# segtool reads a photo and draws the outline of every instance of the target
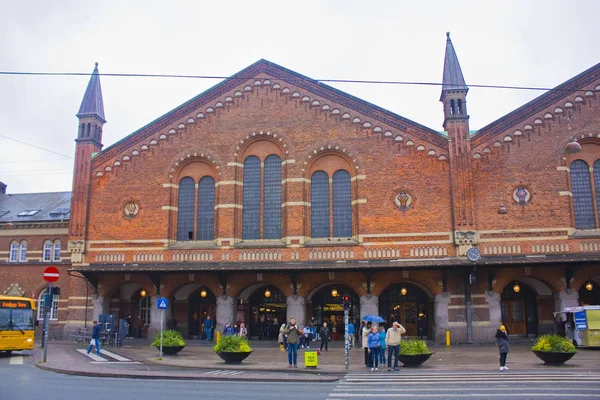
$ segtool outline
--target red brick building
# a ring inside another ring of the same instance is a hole
[[[169,297],[168,315],[185,335],[197,337],[207,314],[216,319],[218,330],[227,322],[246,322],[253,336],[273,336],[281,321],[294,315],[301,325],[329,321],[338,333],[341,329],[340,295],[352,296],[351,319],[373,314],[400,321],[413,336],[420,326],[427,337],[440,340],[449,328],[457,341],[490,341],[501,322],[515,335],[536,335],[554,330],[552,312],[567,306],[600,303],[600,176],[595,173],[600,167],[600,63],[476,132],[470,132],[467,108],[468,89],[451,42],[448,36],[441,97],[445,117],[443,134],[263,59],[103,150],[102,130],[105,119],[98,70],[93,73],[80,110],[69,238],[73,273],[84,275],[93,287],[93,315],[109,313],[146,325],[151,333],[160,327],[157,298]],[[70,279],[67,290],[77,308],[86,288],[80,279]],[[69,309],[67,325],[78,325],[84,318],[82,308]],[[482,258],[471,263],[465,256],[471,247],[479,250]]]

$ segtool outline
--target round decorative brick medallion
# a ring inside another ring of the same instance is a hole
[[[124,210],[124,214],[126,218],[130,218],[131,219],[137,216],[138,212],[139,212],[139,208],[138,204],[134,201],[130,201],[126,203]]]
[[[402,191],[396,194],[394,201],[397,208],[403,211],[405,211],[409,209],[412,203],[412,197],[407,192],[403,191]]]

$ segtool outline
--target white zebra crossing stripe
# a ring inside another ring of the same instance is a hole
[[[9,364],[14,365],[22,365],[23,363],[23,356],[12,356],[10,359],[10,360]]]
[[[246,371],[226,370],[214,370],[204,373],[204,375],[221,376],[232,376],[242,374]]]
[[[127,358],[111,352],[107,350],[101,350],[101,354],[107,355],[108,356],[118,361],[124,362],[128,362],[133,360]]]
[[[87,350],[83,349],[77,349],[78,353],[79,352],[87,357],[88,357],[95,361],[101,361],[105,362],[108,361],[108,360],[94,353],[87,353]]]

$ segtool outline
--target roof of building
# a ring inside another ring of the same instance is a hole
[[[442,85],[442,96],[445,91],[454,90],[468,90],[459,62],[450,37],[450,33],[447,31],[447,39],[444,66]]]
[[[36,193],[14,194],[0,194],[0,223],[13,222],[46,221],[62,221],[69,220],[70,216],[71,192],[52,192],[50,193]]]
[[[104,112],[103,100],[98,68],[98,63],[96,63],[85,93],[79,110],[76,117],[91,116],[97,116],[104,122],[106,122]]]

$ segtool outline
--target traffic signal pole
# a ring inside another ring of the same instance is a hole
[[[348,308],[345,303],[344,306],[344,317],[345,333],[344,337],[345,345],[345,369],[348,370],[349,368],[349,346],[350,340],[348,330],[348,326],[349,312]]]

